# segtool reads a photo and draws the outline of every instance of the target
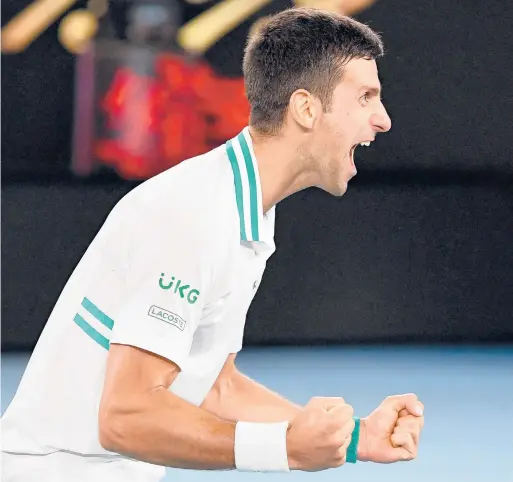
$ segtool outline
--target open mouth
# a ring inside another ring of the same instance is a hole
[[[350,151],[350,161],[353,167],[356,169],[354,158],[354,154],[356,149],[358,146],[369,147],[372,141],[363,141],[353,145]]]

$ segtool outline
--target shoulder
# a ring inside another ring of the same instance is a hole
[[[125,226],[124,232],[133,239],[132,245],[145,245],[151,240],[155,248],[165,246],[186,246],[190,249],[211,252],[228,247],[238,237],[238,213],[235,198],[233,172],[227,156],[225,146],[223,145],[208,153],[189,159],[141,184],[125,196],[114,209],[111,215]]]

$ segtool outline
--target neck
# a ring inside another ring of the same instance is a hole
[[[308,168],[308,163],[300,142],[285,141],[283,134],[273,137],[261,137],[250,127],[250,132],[259,172],[262,192],[263,209],[265,213],[279,202],[289,196],[304,189],[316,185],[316,177],[314,172]]]

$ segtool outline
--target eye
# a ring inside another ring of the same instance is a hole
[[[367,105],[370,101],[370,94],[371,93],[367,92],[361,97],[360,97],[359,101],[362,105],[363,106]]]

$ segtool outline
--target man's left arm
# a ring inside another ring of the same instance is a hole
[[[386,463],[411,460],[416,459],[420,434],[424,424],[423,405],[414,394],[388,396],[369,416],[362,418],[360,438],[357,448],[359,460]],[[201,407],[222,419],[229,421],[242,421],[258,423],[269,423],[293,420],[303,407],[292,402],[239,372],[235,365],[235,355],[231,354],[228,358],[217,380],[204,401]]]
[[[231,354],[228,358],[217,380],[204,401],[201,407],[224,420],[268,423],[286,421],[290,421],[302,410],[301,406],[295,404],[238,371],[235,365],[235,354]]]

